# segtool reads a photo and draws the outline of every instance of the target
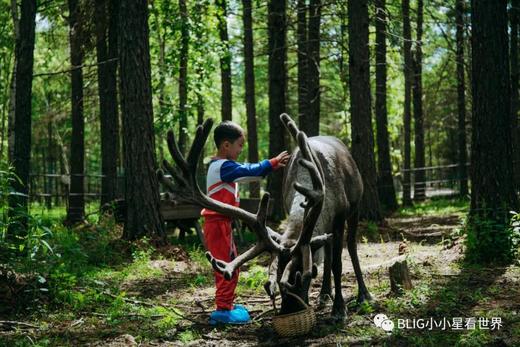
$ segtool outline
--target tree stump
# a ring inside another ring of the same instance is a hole
[[[411,280],[409,271],[406,260],[398,261],[393,264],[389,269],[390,282],[391,286],[391,293],[398,295],[402,295],[406,289],[407,290],[412,289],[413,287]]]

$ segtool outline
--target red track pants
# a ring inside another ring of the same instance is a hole
[[[228,262],[237,257],[237,251],[233,240],[231,220],[223,217],[206,217],[205,222],[203,227],[205,240],[208,251],[217,259]],[[233,303],[235,296],[235,290],[238,280],[239,270],[237,269],[234,273],[232,278],[228,282],[221,273],[214,270],[216,290],[216,303],[217,309],[229,310],[233,308]]]

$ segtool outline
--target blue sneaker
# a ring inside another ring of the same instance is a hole
[[[209,323],[210,325],[225,324],[245,324],[250,322],[250,318],[249,314],[245,308],[237,308],[236,307],[232,310],[217,310],[212,312],[210,316]]]
[[[234,307],[234,309],[242,310],[246,312],[248,312],[248,311],[243,305],[239,304],[235,304]]]

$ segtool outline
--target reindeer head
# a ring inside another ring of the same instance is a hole
[[[312,262],[313,251],[324,245],[332,235],[330,234],[313,237],[313,232],[322,209],[325,192],[323,173],[315,154],[310,147],[305,133],[299,130],[293,120],[287,114],[281,114],[281,120],[296,141],[301,152],[301,156],[295,165],[300,165],[308,170],[312,181],[312,188],[304,186],[298,182],[294,183],[294,189],[305,197],[305,201],[301,204],[304,210],[304,218],[297,236],[289,238],[272,230],[266,224],[269,196],[268,192],[262,196],[257,214],[253,214],[247,211],[215,200],[202,193],[196,179],[196,170],[200,155],[214,123],[210,118],[198,126],[193,144],[186,160],[180,151],[174,137],[173,131],[168,132],[168,148],[177,167],[172,166],[164,159],[163,166],[171,175],[176,183],[164,176],[163,171],[158,171],[158,179],[170,190],[170,197],[173,201],[194,204],[240,220],[247,224],[257,235],[257,240],[254,246],[228,263],[215,258],[208,251],[206,255],[214,269],[222,273],[226,279],[231,279],[233,272],[242,265],[265,251],[271,253],[271,262],[269,268],[269,280],[264,286],[269,296],[274,299],[278,287],[282,295],[282,313],[297,311],[301,304],[287,293],[295,294],[308,303],[308,292],[312,278],[318,273],[316,267]]]

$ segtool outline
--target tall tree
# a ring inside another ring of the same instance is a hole
[[[119,136],[117,98],[117,32],[118,0],[96,0],[95,16],[96,22],[96,47],[98,67],[98,89],[100,104],[101,155],[102,182],[101,191],[101,203],[102,205],[114,200],[116,197],[117,186],[118,142]]]
[[[404,144],[403,187],[403,205],[408,206],[412,205],[411,194],[411,92],[413,77],[411,41],[410,10],[410,0],[402,0],[403,31],[404,59],[404,79],[405,83],[404,96],[404,117],[403,121],[404,129]]]
[[[468,240],[468,255],[471,260],[484,263],[511,260],[511,242],[507,227],[510,211],[518,209],[518,202],[513,181],[511,112],[509,62],[508,53],[507,0],[484,1],[472,0],[472,83],[473,103],[472,110],[471,177],[472,183],[470,217]]]
[[[307,122],[302,130],[306,132],[308,136],[315,136],[319,134],[320,106],[320,47],[321,43],[320,38],[321,7],[322,7],[321,0],[310,0],[307,36],[308,42],[307,46],[308,50],[307,54],[308,58],[308,78],[307,97],[309,105],[309,113],[307,116]]]
[[[363,197],[359,209],[361,217],[371,220],[380,221],[382,217],[377,189],[377,178],[374,154],[374,144],[371,115],[371,103],[369,59],[369,27],[368,0],[348,0],[349,37],[349,87],[351,98],[352,153],[363,178],[364,190]]]
[[[222,47],[222,52],[220,56],[221,80],[221,116],[223,121],[232,119],[232,94],[231,71],[231,53],[229,47],[229,38],[227,24],[227,0],[215,0],[217,8],[218,29]]]
[[[14,159],[14,152],[15,142],[14,135],[15,137],[14,124],[15,117],[16,81],[16,71],[17,67],[16,60],[16,52],[15,54],[13,67],[13,73],[11,77],[10,89],[9,96],[9,101],[8,124],[7,128],[8,146],[8,159],[11,163]],[[19,25],[20,19],[19,17],[17,0],[10,0],[10,10],[11,16],[13,23],[13,36],[15,44],[19,37]]]
[[[188,90],[188,60],[189,38],[189,21],[188,12],[186,4],[186,0],[179,0],[179,7],[181,23],[181,43],[179,67],[179,147],[182,153],[184,153],[187,140],[188,115],[187,114]]]
[[[308,47],[307,28],[307,6],[305,0],[297,0],[297,44],[298,50],[297,54],[298,80],[298,116],[299,128],[308,134],[307,126],[312,122],[309,120],[310,114],[309,109],[308,86],[309,77],[308,76]]]
[[[279,118],[280,114],[286,111],[286,85],[287,81],[286,58],[286,27],[287,23],[286,12],[286,0],[269,0],[268,5],[268,44],[269,60],[268,64],[269,92],[269,153],[271,157],[275,156],[285,149],[284,131]],[[268,190],[274,200],[273,205],[273,212],[272,219],[276,221],[282,221],[284,214],[282,199],[282,190],[283,170],[279,170],[268,177]]]
[[[70,152],[70,163],[71,181],[66,221],[69,225],[80,222],[84,219],[84,210],[85,206],[84,197],[84,132],[83,97],[83,78],[82,69],[84,52],[82,43],[83,35],[83,28],[80,9],[80,5],[78,0],[68,0],[69,14],[69,34],[70,50],[71,72],[71,100],[72,128]]]
[[[464,69],[465,65],[464,50],[464,22],[465,0],[456,0],[456,51],[457,73],[457,93],[458,97],[457,101],[458,115],[458,169],[460,184],[460,195],[463,197],[467,196],[468,192],[468,188],[467,169],[466,165],[467,161],[466,136],[466,111],[465,88],[465,76]]]
[[[256,119],[255,92],[254,59],[253,28],[252,23],[252,0],[242,0],[243,12],[244,38],[245,87],[245,96],[247,120],[248,142],[248,160],[252,163],[258,162],[259,158],[258,151],[257,128]],[[259,198],[260,194],[260,187],[259,182],[251,182],[249,186],[251,197]]]
[[[413,102],[415,147],[415,158],[414,165],[415,169],[414,200],[421,201],[425,199],[426,188],[425,179],[426,181],[425,160],[424,133],[424,121],[422,95],[422,45],[423,23],[423,0],[417,0],[417,22],[415,48],[415,55],[413,63],[414,73]]]
[[[14,141],[13,157],[14,171],[20,180],[13,181],[13,189],[24,195],[10,195],[9,205],[11,214],[19,224],[13,224],[12,231],[21,234],[26,232],[28,205],[28,195],[30,166],[31,146],[31,121],[32,81],[34,56],[35,32],[35,21],[37,8],[36,0],[22,0],[20,11],[20,27],[24,28],[16,38],[15,49],[15,88],[14,131],[16,134]]]
[[[510,55],[511,77],[511,111],[512,123],[511,123],[513,131],[512,135],[513,141],[513,156],[515,179],[515,183],[518,187],[520,183],[520,133],[518,125],[518,112],[520,107],[519,98],[519,76],[518,47],[518,38],[519,24],[520,0],[511,0],[510,21]]]
[[[125,184],[125,199],[127,207],[126,221],[123,233],[123,238],[131,240],[147,235],[152,237],[158,242],[165,242],[165,236],[162,217],[159,212],[159,205],[160,201],[158,180],[156,174],[155,145],[153,127],[153,118],[148,18],[148,2],[144,0],[122,1],[120,6],[119,29],[118,33],[119,47],[121,109],[122,113]]]
[[[375,4],[376,10],[376,87],[375,106],[377,131],[376,134],[378,161],[378,192],[381,203],[387,211],[392,211],[398,208],[395,190],[393,183],[392,170],[390,155],[387,109],[387,62],[386,55],[387,51],[386,40],[386,23],[387,19],[386,12],[386,0],[376,0]]]

